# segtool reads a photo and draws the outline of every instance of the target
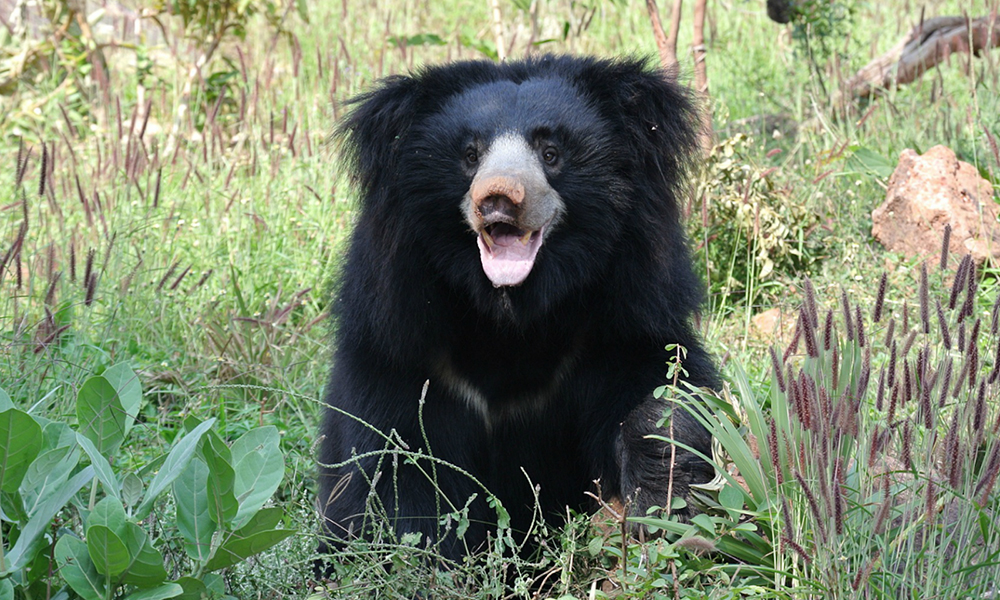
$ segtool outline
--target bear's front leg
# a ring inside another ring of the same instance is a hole
[[[620,476],[619,497],[628,508],[628,516],[645,517],[651,506],[668,507],[671,497],[689,498],[691,484],[710,482],[714,475],[714,468],[700,456],[668,441],[671,437],[671,420],[658,427],[668,404],[665,400],[650,398],[631,411],[621,423],[615,447]],[[674,405],[672,410],[673,438],[711,457],[711,437],[705,428],[682,405]],[[672,513],[684,517],[692,516],[690,506]]]

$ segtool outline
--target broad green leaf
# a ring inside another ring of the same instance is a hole
[[[160,600],[177,597],[184,593],[184,589],[177,583],[169,582],[154,588],[136,591],[126,596],[126,600]]]
[[[103,455],[110,457],[115,453],[124,439],[126,416],[125,410],[114,386],[102,376],[88,378],[79,391],[77,397],[77,414],[80,432],[91,440]]]
[[[309,22],[309,17],[308,8],[306,0],[295,0],[296,7],[300,18],[304,22],[308,24]]]
[[[167,573],[164,567],[164,560],[162,555],[153,545],[146,532],[137,524],[128,521],[123,538],[132,560],[123,577],[123,583],[134,585],[141,588],[153,588],[162,584],[167,579]]]
[[[91,440],[78,432],[77,437],[77,441],[91,460],[91,462],[94,467],[96,475],[103,485],[106,493],[117,499],[121,500],[120,487],[112,469],[108,461],[98,450]]]
[[[42,535],[48,528],[52,519],[86,483],[90,482],[94,476],[93,468],[88,466],[60,486],[45,498],[39,505],[23,528],[14,546],[6,556],[8,571],[14,571],[19,570],[28,564],[34,555],[33,549]]]
[[[93,525],[88,527],[86,543],[89,554],[98,572],[110,578],[114,578],[124,573],[131,563],[131,558],[124,541],[109,527],[102,525]]]
[[[259,511],[253,516],[247,524],[237,531],[238,534],[244,537],[260,532],[277,528],[284,513],[282,509],[278,507],[271,507]]]
[[[234,471],[230,449],[225,444],[214,432],[209,432],[204,438],[202,446],[203,454],[208,470],[208,487],[209,513],[214,521],[221,525],[227,524],[236,516],[239,506],[234,490],[236,476]]]
[[[141,478],[133,473],[128,473],[123,479],[121,487],[121,497],[124,504],[129,507],[134,506],[142,499],[143,485]]]
[[[103,600],[106,595],[106,584],[104,578],[98,573],[96,568],[89,556],[86,543],[71,535],[64,535],[56,542],[55,550],[56,561],[59,567],[59,573],[76,593],[86,600]]]
[[[33,514],[39,504],[45,501],[52,493],[57,493],[79,461],[80,455],[78,448],[65,446],[42,453],[30,466],[21,484],[20,489],[25,508],[29,514]]]
[[[32,416],[42,425],[43,437],[44,437],[43,448],[48,450],[68,446],[75,446],[77,433],[66,423],[58,421],[50,421],[36,416]]]
[[[293,529],[274,529],[256,533],[246,537],[242,537],[235,533],[216,550],[215,554],[205,567],[205,571],[212,571],[228,567],[243,561],[247,558],[273,546],[297,532]]]
[[[280,436],[276,428],[271,426],[254,429],[246,433],[233,444],[232,451],[233,461],[236,477],[235,492],[239,502],[239,510],[234,520],[234,527],[240,528],[255,514],[274,493],[280,485],[284,475],[284,459],[279,447]]]
[[[169,453],[161,468],[157,473],[147,490],[145,498],[136,511],[135,518],[141,520],[148,516],[156,499],[185,469],[198,447],[198,443],[216,420],[212,417],[178,440],[174,447]]]
[[[206,598],[221,598],[225,597],[225,583],[223,579],[220,575],[213,573],[203,574],[200,580],[193,577],[183,577],[178,579],[177,583],[183,587],[184,593],[180,600],[203,600]]]
[[[141,385],[137,376],[127,363],[122,362],[109,368],[101,375],[116,389],[121,404],[125,413],[125,420],[124,429],[126,436],[134,424],[140,408],[142,397]]]
[[[106,497],[96,504],[87,519],[87,534],[89,537],[89,528],[96,525],[103,526],[110,529],[117,535],[123,534],[125,530],[126,518],[126,514],[120,500],[113,497]]]
[[[9,577],[4,579],[0,579],[0,600],[14,600],[14,589],[13,584]]]
[[[0,387],[0,412],[4,412],[15,407],[9,395]]]
[[[208,468],[201,460],[191,460],[184,471],[173,483],[172,489],[177,508],[177,526],[185,541],[184,548],[188,555],[197,561],[203,562],[210,557],[212,536],[217,528],[209,513]]]
[[[43,437],[41,428],[33,418],[22,411],[11,408],[0,413],[0,491],[12,493],[17,491],[26,472],[41,450]]]

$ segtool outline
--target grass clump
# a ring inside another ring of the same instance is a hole
[[[917,305],[891,303],[885,274],[879,282],[874,305],[855,304],[843,292],[836,307],[822,311],[809,280],[793,339],[784,351],[771,349],[773,375],[769,396],[756,394],[741,371],[734,373],[735,405],[743,414],[746,436],[740,434],[720,409],[705,416],[740,477],[727,476],[729,486],[739,484],[746,496],[745,510],[766,532],[773,549],[775,590],[787,590],[799,598],[989,597],[996,589],[1000,565],[1000,496],[997,485],[1000,472],[999,339],[997,335],[998,303],[984,304],[975,296],[979,286],[976,265],[966,256],[942,299],[931,301],[929,280],[949,277],[944,269],[930,275],[922,264]]]

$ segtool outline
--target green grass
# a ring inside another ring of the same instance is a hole
[[[164,154],[175,102],[193,50],[149,33],[146,50],[154,62],[145,92],[152,110],[140,141],[134,51],[105,47],[110,72],[107,93],[89,76],[48,67],[28,73],[0,101],[4,169],[0,169],[0,259],[16,248],[0,274],[0,385],[17,405],[44,414],[69,415],[77,389],[88,376],[125,359],[140,373],[146,393],[142,442],[122,450],[123,460],[142,465],[168,448],[187,414],[220,419],[217,428],[231,440],[258,423],[278,425],[290,473],[278,494],[302,534],[276,552],[227,574],[232,593],[240,598],[305,596],[314,539],[312,451],[331,342],[325,315],[344,243],[349,234],[355,193],[337,167],[337,150],[327,140],[347,98],[368,89],[379,77],[482,53],[460,42],[461,36],[493,44],[488,1],[354,0],[310,3],[308,25],[291,12],[279,38],[254,22],[246,39],[224,43],[194,98],[185,141],[173,155]],[[763,2],[711,3],[707,34],[711,106],[719,135],[744,131],[753,137],[744,160],[760,171],[771,168],[775,202],[806,208],[817,220],[808,272],[779,272],[729,285],[724,268],[712,272],[714,295],[700,324],[716,354],[748,371],[746,389],[763,399],[772,393],[767,349],[773,338],[755,331],[751,317],[771,307],[782,309],[790,335],[806,274],[831,309],[844,289],[857,305],[871,306],[877,291],[873,274],[886,270],[892,289],[891,310],[916,306],[919,267],[913,260],[886,252],[870,237],[870,211],[883,201],[885,179],[851,157],[853,147],[865,148],[892,165],[901,150],[946,144],[996,182],[1000,169],[985,132],[1000,138],[1000,56],[996,51],[973,60],[968,75],[961,55],[882,99],[838,113],[829,94],[868,59],[892,46],[920,16],[911,2],[858,3],[849,40],[833,40],[839,59],[812,66],[786,30],[766,20]],[[652,585],[666,574],[684,581],[684,597],[808,597],[791,577],[761,575],[675,545],[661,546],[650,563],[650,546],[630,546],[579,521],[549,540],[541,569],[492,556],[444,575],[370,568],[373,561],[344,560],[343,579],[378,598],[434,579],[440,596],[492,597],[486,586],[504,567],[522,574],[523,592],[544,578],[546,593],[585,597],[605,584],[626,597],[676,593]],[[656,55],[644,6],[637,2],[538,0],[537,51]],[[533,20],[513,2],[500,2],[513,57],[524,55]],[[924,4],[926,16],[987,13],[984,1],[958,0]],[[689,2],[681,34],[682,78],[691,79]],[[436,33],[446,44],[395,47],[388,39]],[[987,308],[997,293],[995,272],[987,268],[980,295]],[[373,555],[391,565],[410,550],[381,548]],[[1,61],[28,43],[3,36]],[[943,557],[927,564],[946,576],[955,569]],[[44,193],[39,194],[43,144],[48,158]],[[620,569],[633,563],[645,567],[646,579]],[[806,505],[792,507],[798,523],[808,520]],[[780,136],[761,117],[781,117]],[[989,410],[998,411],[995,388],[990,387]],[[93,280],[88,288],[85,273],[91,251]],[[932,277],[932,293],[946,285]]]

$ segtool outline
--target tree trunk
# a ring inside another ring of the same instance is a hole
[[[977,56],[984,51],[1000,46],[1000,18],[995,13],[988,17],[982,17],[971,21],[964,17],[936,17],[918,24],[909,35],[888,52],[878,57],[857,72],[846,84],[846,94],[855,98],[865,98],[881,93],[884,89],[913,82],[925,72],[949,58],[952,53],[971,53]]]

